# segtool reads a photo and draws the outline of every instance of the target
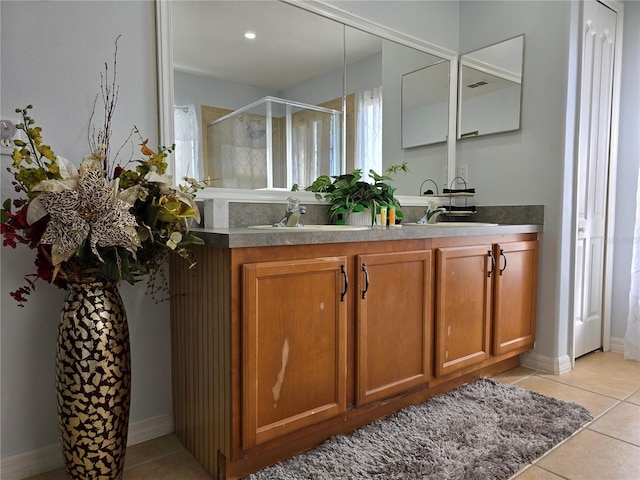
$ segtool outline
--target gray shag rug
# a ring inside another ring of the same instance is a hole
[[[421,479],[507,479],[523,467],[575,432],[593,418],[583,406],[547,397],[515,386],[503,384],[491,379],[479,379],[449,393],[434,397],[421,404],[405,408],[381,420],[376,421],[349,434],[332,437],[314,449],[250,475],[248,480],[321,480],[400,479],[404,480]]]

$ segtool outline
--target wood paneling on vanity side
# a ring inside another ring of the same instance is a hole
[[[172,298],[171,303],[171,339],[174,421],[176,435],[208,471],[218,471],[218,451],[228,456],[231,450],[231,391],[230,310],[230,250],[207,247],[195,247],[193,251],[198,263],[196,267],[190,270],[182,259],[171,259],[170,267]]]

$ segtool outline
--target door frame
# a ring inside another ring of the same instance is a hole
[[[603,275],[602,322],[602,341],[603,351],[609,351],[611,340],[611,316],[614,244],[616,199],[614,195],[617,175],[619,121],[620,104],[624,7],[623,2],[616,0],[595,0],[616,12],[616,36],[614,50],[612,89],[608,179],[607,184],[607,200],[605,230],[605,246]],[[576,173],[577,169],[578,157],[576,152],[574,174],[574,182],[573,205],[572,256],[571,285],[575,284],[575,248],[577,236],[577,201],[578,189]],[[575,305],[572,300],[570,307],[570,352],[571,368],[575,368],[575,336],[574,325]],[[581,36],[584,19],[584,5],[581,1],[580,12],[580,27],[579,32]],[[580,83],[582,76],[582,58],[579,71]],[[582,55],[582,42],[580,42],[580,55]],[[581,93],[578,89],[578,106]],[[578,131],[574,141],[578,143]]]

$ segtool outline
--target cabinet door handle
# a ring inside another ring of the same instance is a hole
[[[490,258],[491,262],[491,267],[489,271],[488,272],[488,277],[492,277],[491,276],[495,268],[495,259],[490,249],[487,253],[487,256]]]
[[[502,276],[503,274],[503,273],[507,267],[507,259],[504,253],[503,249],[500,249],[500,255],[504,260],[504,265],[499,271],[499,275]]]
[[[363,291],[362,292],[362,299],[366,299],[366,294],[369,288],[369,275],[365,263],[361,263],[362,269],[363,273],[364,271],[365,277],[365,287]]]
[[[349,283],[348,282],[348,278],[346,270],[344,265],[341,265],[341,272],[343,276],[344,282],[344,289],[341,295],[340,301],[343,303],[347,292]]]

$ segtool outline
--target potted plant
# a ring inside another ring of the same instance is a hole
[[[354,213],[369,211],[371,216],[371,224],[375,223],[375,217],[379,210],[380,206],[399,207],[401,203],[393,196],[396,189],[387,182],[392,180],[391,174],[399,171],[408,172],[408,167],[406,161],[402,164],[389,166],[386,171],[386,175],[380,175],[372,169],[368,173],[372,181],[367,181],[362,178],[362,170],[356,169],[351,173],[330,177],[325,175],[319,176],[310,186],[306,187],[305,191],[315,192],[316,198],[325,200],[330,203],[328,213],[330,222],[334,222],[338,224],[344,224],[349,216]],[[398,218],[402,218],[402,212],[397,209],[396,214]]]

